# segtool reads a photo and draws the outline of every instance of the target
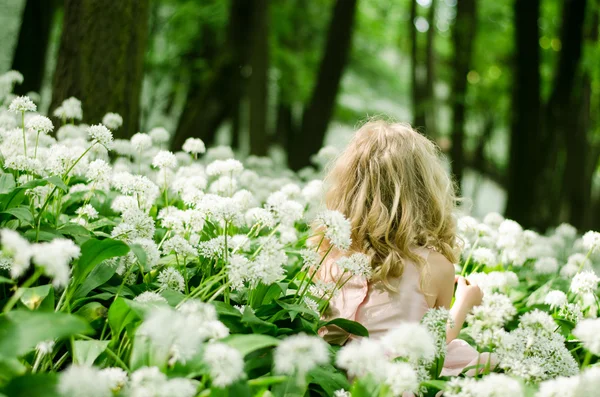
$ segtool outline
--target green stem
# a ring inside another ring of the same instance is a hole
[[[36,137],[36,142],[34,152],[34,159],[38,158],[37,157],[37,151],[38,147],[39,139],[40,132],[38,130]]]
[[[471,248],[469,255],[463,267],[460,275],[464,277],[466,273],[466,270],[470,262],[472,254],[474,250],[477,246],[479,239],[479,237],[478,236],[475,242]]]
[[[22,115],[22,122],[23,140],[24,150],[24,154],[27,158],[27,154],[26,135],[24,119],[24,116],[25,112],[23,110]]]

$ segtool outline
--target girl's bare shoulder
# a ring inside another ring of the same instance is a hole
[[[455,268],[453,264],[443,255],[435,250],[431,250],[427,259],[429,270],[429,274],[432,279],[433,283],[439,286],[454,282],[455,272]]]

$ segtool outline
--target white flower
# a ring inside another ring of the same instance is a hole
[[[562,223],[555,229],[555,233],[565,239],[572,240],[574,240],[577,234],[577,232],[576,228],[571,225],[567,223]]]
[[[347,250],[350,246],[351,242],[351,223],[345,218],[343,214],[337,211],[333,211],[327,210],[328,211],[321,212],[315,219],[318,225],[325,228],[325,236],[331,243],[335,247],[343,251]]]
[[[154,156],[152,164],[155,167],[161,169],[169,168],[174,169],[177,165],[177,159],[175,155],[171,152],[162,150],[160,151]]]
[[[63,287],[68,284],[70,275],[70,269],[69,264],[71,260],[79,257],[81,252],[80,248],[72,241],[68,239],[57,238],[49,242],[36,244],[33,248],[33,262],[37,265],[43,268],[44,274],[53,279],[53,284],[57,287]]]
[[[239,161],[234,159],[229,159],[225,160],[216,160],[209,164],[206,168],[206,174],[209,176],[216,176],[226,174],[234,174],[242,172],[243,168],[243,164]]]
[[[369,277],[371,273],[372,269],[370,265],[371,260],[367,255],[360,253],[355,253],[348,257],[342,257],[336,261],[337,265],[341,270],[350,272],[353,275],[358,276]]]
[[[35,115],[27,120],[26,127],[31,130],[40,133],[47,134],[52,131],[54,127],[50,119],[44,116],[39,115]]]
[[[568,303],[559,309],[559,315],[572,322],[576,324],[583,318],[583,314],[581,308],[578,304],[574,303]]]
[[[271,228],[275,226],[276,223],[273,214],[269,211],[265,209],[261,208],[251,208],[246,212],[245,217],[246,223],[251,227],[255,225],[259,225],[263,227]]]
[[[600,233],[593,231],[588,231],[583,235],[582,239],[583,243],[583,246],[586,250],[594,252],[599,250],[600,248]]]
[[[152,129],[151,129],[148,134],[152,139],[153,142],[162,143],[167,143],[170,139],[170,134],[165,128],[161,127],[156,127]]]
[[[244,369],[244,359],[239,351],[222,343],[211,343],[205,348],[203,361],[209,366],[209,373],[213,384],[219,387],[226,387],[245,376]]]
[[[575,293],[581,295],[588,293],[595,293],[598,287],[598,283],[600,279],[594,272],[590,270],[591,271],[584,271],[580,273],[576,274],[572,280],[570,287],[570,291]]]
[[[78,99],[74,97],[69,98],[64,100],[59,108],[55,109],[53,115],[62,119],[73,119],[82,120],[82,110],[81,103]]]
[[[294,223],[302,218],[304,210],[304,207],[299,203],[293,200],[289,200],[284,192],[275,192],[268,197],[266,207],[275,213],[276,216],[280,222],[285,225],[293,226]]]
[[[156,292],[152,291],[146,291],[135,297],[134,300],[135,301],[142,303],[167,303],[166,299]]]
[[[565,293],[559,290],[552,290],[546,295],[544,303],[550,305],[551,309],[556,308],[560,308],[567,304],[567,297]]]
[[[181,378],[173,378],[169,379],[156,367],[142,367],[134,372],[131,377],[128,396],[131,397],[168,397],[172,396],[183,397],[192,397],[196,395],[197,391],[197,381]]]
[[[38,343],[35,348],[35,349],[40,356],[44,356],[49,354],[52,353],[53,349],[55,345],[55,341],[53,340],[46,340],[48,341],[43,341]]]
[[[12,85],[13,84],[17,83],[19,84],[23,83],[24,79],[23,75],[18,71],[14,70],[11,70],[1,75],[0,76],[0,80],[7,82]]]
[[[29,97],[25,96],[21,96],[14,99],[9,106],[8,110],[13,113],[26,112],[32,112],[36,111],[37,107]]]
[[[473,250],[472,254],[472,258],[474,262],[487,266],[495,266],[497,263],[497,258],[495,254],[492,250],[488,248],[481,247]]]
[[[123,124],[123,120],[121,116],[119,114],[115,113],[106,113],[103,118],[102,120],[102,124],[109,128],[109,129],[114,130],[118,129]]]
[[[336,147],[332,146],[323,146],[316,155],[312,156],[311,161],[319,167],[323,168],[332,161],[338,156],[340,152]]]
[[[595,319],[585,319],[579,322],[576,327],[572,331],[575,336],[581,340],[583,345],[588,351],[597,356],[600,356],[600,317]]]
[[[112,132],[102,124],[93,125],[88,128],[88,132],[90,140],[97,142],[103,146],[107,147],[111,144],[113,139]]]
[[[0,242],[2,245],[2,254],[12,259],[10,269],[12,279],[13,278],[17,278],[24,274],[24,272],[30,267],[30,260],[33,254],[32,246],[19,233],[9,229],[2,229],[0,232]]]
[[[197,138],[188,138],[183,145],[182,148],[185,152],[192,154],[200,154],[205,153],[206,149],[204,142],[201,139]]]
[[[184,257],[187,256],[194,256],[198,253],[192,246],[189,242],[179,235],[176,235],[164,241],[162,248],[163,253],[166,254],[173,252],[177,255]]]
[[[434,339],[425,326],[417,323],[404,323],[386,333],[381,340],[387,354],[394,358],[397,357],[404,357],[411,361],[423,360],[427,362],[432,361],[436,353]]]
[[[223,160],[233,158],[234,156],[233,150],[228,146],[216,146],[211,148],[207,150],[206,157],[206,161]]]
[[[101,370],[100,373],[103,377],[107,379],[110,388],[113,392],[117,392],[123,388],[128,382],[128,377],[127,372],[120,368],[113,367],[111,368],[106,368]]]
[[[535,308],[535,310],[528,312],[524,314],[519,318],[520,322],[519,326],[526,328],[535,328],[539,330],[543,330],[549,333],[555,332],[557,325],[553,318],[547,313]]]
[[[412,392],[417,391],[419,384],[418,376],[414,369],[409,364],[402,362],[395,362],[386,364],[385,382],[390,388],[392,395],[398,397],[403,396],[404,392]]]
[[[333,397],[351,397],[351,393],[343,389],[341,389],[335,391]]]
[[[323,194],[324,190],[324,186],[323,181],[319,180],[312,180],[305,185],[301,193],[306,202],[313,204],[313,203],[321,198]]]
[[[534,265],[534,269],[537,274],[552,274],[557,272],[559,268],[558,262],[555,258],[551,257],[544,257],[537,260]]]
[[[142,152],[152,147],[152,139],[148,134],[142,133],[136,133],[130,138],[131,144],[133,147],[137,152]]]
[[[86,177],[89,182],[93,183],[102,184],[108,182],[111,176],[112,167],[102,159],[98,159],[93,161],[88,165],[88,169],[86,173]]]
[[[62,397],[78,397],[82,396],[91,397],[112,397],[112,379],[98,369],[93,367],[80,365],[72,365],[60,374],[57,388]]]
[[[491,212],[486,215],[483,219],[483,223],[495,229],[499,228],[500,224],[506,219],[500,214],[495,212]]]
[[[159,275],[157,279],[160,285],[160,290],[169,289],[181,292],[185,289],[185,281],[183,277],[179,271],[171,267],[169,267],[162,270]]]
[[[579,377],[563,377],[561,376],[554,379],[547,380],[539,384],[539,390],[535,396],[538,397],[577,397],[577,388],[579,384]]]
[[[383,347],[377,342],[368,338],[364,338],[345,345],[340,349],[336,357],[336,365],[341,368],[346,370],[351,377],[364,376],[371,373],[377,380],[382,381],[385,379],[386,366],[387,362]]]
[[[275,350],[274,355],[274,366],[277,373],[285,374],[289,375],[296,374],[301,377],[304,377],[306,373],[316,366],[325,364],[329,362],[329,352],[327,343],[323,339],[303,334],[297,334],[287,338],[280,343]]]
[[[98,212],[91,204],[87,204],[81,207],[80,207],[75,211],[78,215],[82,217],[84,216],[91,220],[92,219],[94,219],[98,217]]]

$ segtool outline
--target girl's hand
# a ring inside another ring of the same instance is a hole
[[[480,305],[483,297],[483,293],[478,285],[469,283],[464,277],[460,276],[455,276],[455,282],[457,286],[455,294],[456,302],[461,305],[464,305],[469,308]]]

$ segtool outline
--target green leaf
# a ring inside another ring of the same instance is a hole
[[[107,226],[113,226],[117,223],[107,218],[101,218],[96,221],[88,223],[88,225],[87,226],[89,230],[94,230]]]
[[[1,208],[0,209],[4,211],[11,208],[18,206],[22,203],[25,198],[25,190],[22,188],[17,188],[10,192],[6,194],[0,195],[0,204]]]
[[[292,320],[293,321],[297,314],[302,313],[314,318],[318,318],[318,314],[304,306],[298,304],[292,303],[287,303],[281,300],[274,301],[282,308],[288,311]]]
[[[56,176],[53,176],[46,178],[47,181],[62,190],[63,190],[63,192],[67,193],[69,189],[62,180],[61,178],[55,175]]]
[[[29,208],[22,206],[10,208],[2,212],[2,214],[8,214],[13,216],[23,222],[30,225],[34,225],[34,218]]]
[[[243,313],[241,321],[245,324],[251,327],[254,332],[259,334],[266,333],[273,333],[277,332],[278,327],[274,324],[270,322],[265,321],[257,317],[251,308],[246,307]]]
[[[35,374],[28,374],[12,379],[6,387],[4,391],[8,397],[61,397],[57,390],[58,377],[58,373],[37,373]]]
[[[104,352],[111,340],[102,341],[98,340],[78,340],[73,342],[73,359],[75,364],[92,365],[98,356]]]
[[[221,301],[212,301],[211,304],[216,308],[218,316],[228,316],[241,317],[242,313],[237,309],[231,306],[231,305]]]
[[[27,367],[20,362],[17,358],[11,357],[0,357],[0,383],[2,383],[2,380],[7,380],[17,376],[22,375],[27,371]]]
[[[70,236],[74,238],[77,243],[81,245],[85,243],[86,241],[90,239],[90,232],[84,227],[78,224],[74,223],[67,223],[56,230],[64,236]]]
[[[107,309],[101,303],[93,301],[95,302],[90,302],[84,305],[79,309],[77,310],[76,314],[81,317],[85,319],[89,324],[101,318],[105,318],[107,315]]]
[[[15,284],[16,282],[14,280],[1,276],[0,277],[0,284]]]
[[[43,227],[44,230],[40,230],[39,234],[37,234],[37,241],[51,241],[58,237],[64,237],[55,230]],[[32,229],[27,231],[23,234],[29,239],[35,241],[36,237],[36,230]]]
[[[73,297],[76,299],[85,297],[90,292],[96,288],[104,284],[113,277],[116,271],[117,267],[102,262],[95,267],[93,269],[85,279],[76,291]]]
[[[421,382],[421,386],[434,389],[437,390],[444,390],[446,386],[447,381],[437,380],[426,380],[428,381]]]
[[[0,175],[0,194],[5,194],[11,192],[16,186],[15,180],[13,175],[8,173],[5,173]]]
[[[326,366],[319,366],[312,369],[308,374],[308,381],[321,387],[325,391],[327,395],[333,395],[335,391],[342,389],[347,390],[351,387],[346,376],[337,370],[330,364]]]
[[[35,310],[39,308],[45,311],[54,311],[54,290],[51,285],[42,285],[35,287],[21,289],[24,291],[19,300],[30,310]]]
[[[90,239],[81,246],[81,256],[74,267],[73,276],[75,284],[79,284],[92,270],[96,266],[105,260],[114,257],[122,256],[128,253],[129,249],[128,245],[121,241],[110,239],[99,240],[95,239]]]
[[[352,334],[357,336],[368,337],[369,335],[368,330],[361,324],[357,322],[350,320],[342,318],[336,318],[321,325],[324,326],[331,325],[335,325]]]
[[[148,271],[150,270],[147,266],[147,257],[146,252],[141,245],[137,244],[130,244],[129,246],[132,252],[133,252],[144,269],[144,271]]]
[[[85,334],[92,331],[85,321],[77,316],[69,314],[61,313],[20,310],[15,310],[0,316],[0,356],[11,357],[18,357],[30,351],[40,342],[53,339],[61,339],[76,334]]]
[[[220,341],[238,350],[244,356],[255,351],[266,347],[277,346],[280,342],[280,340],[271,336],[258,334],[235,334]]]
[[[112,303],[109,309],[108,314],[108,321],[112,331],[113,337],[118,337],[126,326],[130,323],[138,319],[139,319],[138,315],[130,308],[125,299],[119,297]]]

